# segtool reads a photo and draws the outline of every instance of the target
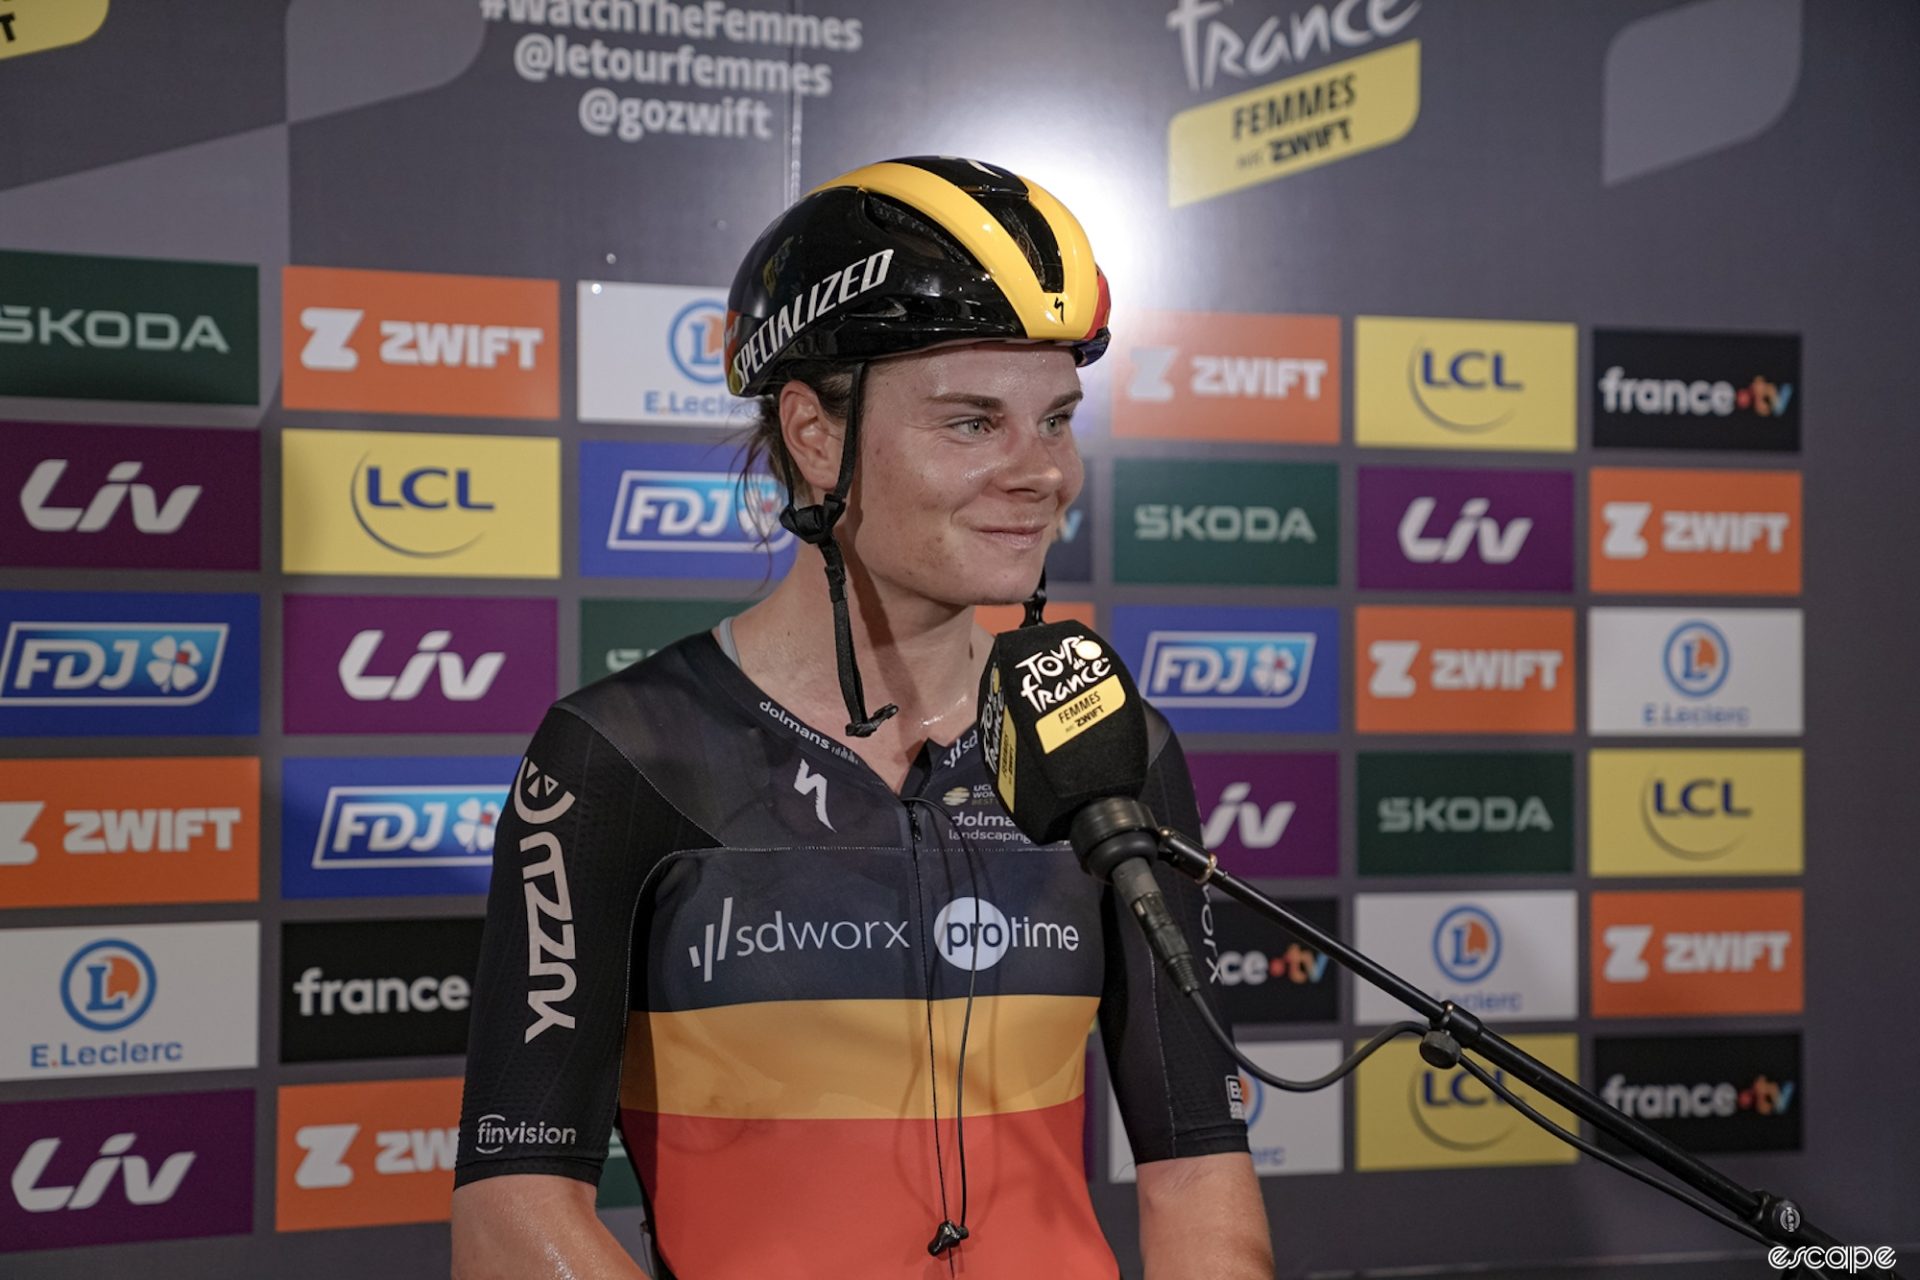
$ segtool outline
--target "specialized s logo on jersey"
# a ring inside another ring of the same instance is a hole
[[[575,1015],[556,1008],[570,998],[576,989],[574,925],[563,850],[559,838],[550,831],[534,830],[520,839],[519,852],[530,859],[521,868],[528,926],[528,1005],[535,1017],[523,1036],[528,1043],[551,1026],[575,1027]],[[518,816],[531,827],[540,828],[559,820],[572,808],[576,797],[528,759],[524,760],[513,790],[513,805]],[[535,985],[554,977],[560,981],[558,987]],[[549,933],[545,920],[551,920],[558,931],[557,937]],[[551,896],[542,888],[541,880],[550,880]]]

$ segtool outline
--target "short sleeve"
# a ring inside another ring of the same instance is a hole
[[[641,882],[646,789],[636,769],[603,736],[562,705],[549,710],[518,769],[496,831],[492,876],[472,1008],[455,1185],[505,1173],[557,1174],[596,1183],[605,1157],[615,1112],[627,1012],[631,933]]]
[[[1114,1094],[1137,1162],[1248,1150],[1237,1063],[1215,1039],[1188,1000],[1180,996],[1152,954],[1136,921],[1121,914],[1109,889],[1102,906],[1107,943],[1107,970],[1099,1018]],[[1155,715],[1157,746],[1141,798],[1158,821],[1197,838],[1201,825],[1183,752],[1170,727]],[[1204,964],[1213,924],[1205,888],[1165,867],[1156,867],[1156,877],[1168,906],[1208,973],[1203,995],[1222,1025],[1230,1028],[1212,965]]]

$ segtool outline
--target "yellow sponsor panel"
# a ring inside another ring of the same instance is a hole
[[[1355,321],[1354,391],[1355,439],[1361,445],[1422,448],[1571,451],[1576,444],[1576,327],[1572,324],[1360,316]]]
[[[518,437],[289,429],[283,432],[283,569],[290,573],[556,578],[559,571],[559,443],[555,440]]]
[[[1169,204],[1174,207],[1209,199],[1386,146],[1407,135],[1418,117],[1420,101],[1420,42],[1408,41],[1368,54],[1180,112],[1171,119],[1168,132]]]
[[[1715,751],[1677,750],[1594,750],[1590,763],[1590,824],[1591,872],[1597,876],[1798,875],[1804,871],[1803,756],[1798,749]]]
[[[1576,1151],[1542,1129],[1463,1070],[1444,1070],[1431,1067],[1419,1057],[1417,1042],[1404,1037],[1371,1056],[1357,1071],[1356,1169],[1364,1171],[1574,1163]],[[1571,1079],[1577,1079],[1577,1039],[1571,1034],[1510,1036],[1516,1046]],[[1499,1079],[1521,1099],[1561,1126],[1576,1131],[1574,1117],[1513,1077],[1501,1074]]]
[[[1044,753],[1050,753],[1126,705],[1125,687],[1117,676],[1112,676],[1077,696],[1070,703],[1037,720],[1036,729]]]
[[[27,55],[83,42],[97,33],[107,17],[110,0],[7,0],[0,7],[0,59]]]

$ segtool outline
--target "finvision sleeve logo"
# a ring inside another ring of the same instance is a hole
[[[529,1043],[551,1026],[573,1029],[576,1017],[555,1007],[567,1001],[576,989],[574,927],[562,844],[551,831],[533,831],[521,839],[519,850],[523,855],[545,854],[537,861],[528,861],[522,868],[528,937],[528,1003],[535,1019],[525,1030],[524,1040]],[[559,820],[571,810],[576,797],[528,759],[524,760],[512,794],[516,814],[532,827],[542,827]],[[558,987],[534,985],[545,979],[559,979]],[[545,920],[553,921],[559,936],[548,933]],[[540,887],[542,879],[551,881],[551,896]],[[539,807],[530,806],[529,799],[545,802]]]

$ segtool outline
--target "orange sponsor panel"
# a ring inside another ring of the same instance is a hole
[[[1024,618],[1024,606],[1017,604],[976,606],[974,616],[976,624],[996,635],[1019,627]],[[1093,602],[1048,600],[1045,611],[1046,622],[1077,621],[1090,629],[1096,629],[1096,611]]]
[[[1597,468],[1592,471],[1589,507],[1591,586],[1596,593],[1791,595],[1802,591],[1802,480],[1798,472]]]
[[[279,1089],[276,1152],[276,1231],[293,1231],[443,1221],[449,1219],[462,1087],[458,1077],[363,1083],[286,1086]]]
[[[1338,317],[1132,310],[1126,317],[1123,340],[1115,342],[1112,431],[1115,436],[1267,443],[1338,443],[1340,432],[1341,347]]]
[[[556,419],[559,405],[559,298],[557,281],[291,266],[284,269],[283,334],[283,402],[286,408],[535,419]]]
[[[1593,893],[1591,900],[1592,1014],[1598,1017],[1800,1013],[1804,1005],[1803,916],[1801,890],[1777,890]]]
[[[0,906],[24,907],[254,901],[259,897],[259,761],[253,757],[11,760],[0,767]]]
[[[1570,734],[1574,728],[1574,620],[1571,608],[1483,608],[1361,607],[1355,610],[1356,727],[1360,732],[1411,733]]]

